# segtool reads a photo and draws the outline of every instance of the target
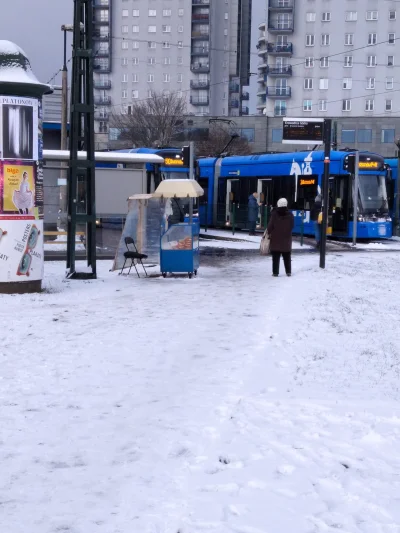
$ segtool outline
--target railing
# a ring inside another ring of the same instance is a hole
[[[240,103],[239,100],[234,99],[229,102],[229,107],[232,108],[239,108]]]
[[[233,83],[229,85],[229,92],[234,93],[238,93],[240,91],[240,87],[239,84],[237,84]]]
[[[111,80],[107,80],[109,81],[94,81],[94,88],[97,89],[111,89],[112,85],[111,84]]]
[[[95,0],[93,7],[96,8],[109,8],[110,6],[110,1],[108,0]]]
[[[209,104],[209,99],[208,97],[204,97],[198,98],[191,96],[190,98],[190,102],[192,105],[199,106],[208,106]]]
[[[250,94],[247,92],[243,92],[241,96],[241,99],[244,101],[248,101],[250,98]]]
[[[287,21],[282,22],[276,21],[273,21],[269,22],[268,27],[269,31],[276,31],[283,32],[288,31],[292,32],[294,30],[293,21]]]
[[[271,76],[288,76],[292,75],[292,66],[288,65],[287,66],[269,67],[267,69],[267,74]]]
[[[208,73],[210,70],[210,65],[208,64],[192,64],[191,67],[190,66],[192,72],[204,73]]]
[[[192,20],[196,20],[207,21],[209,20],[209,14],[201,13],[193,13],[192,16]]]
[[[199,31],[193,31],[191,35],[192,35],[192,38],[208,38],[210,34],[209,32]]]
[[[107,113],[95,113],[94,115],[94,119],[98,121],[108,121],[109,119],[109,114]]]
[[[209,88],[210,82],[209,80],[191,80],[190,83],[190,88],[193,89],[197,89],[202,90],[200,89],[205,89]]]
[[[246,107],[242,107],[242,115],[249,115],[249,107],[245,106]]]
[[[202,55],[206,56],[209,55],[209,48],[207,47],[193,47],[191,50],[191,54],[194,55],[198,55],[198,56]]]
[[[192,0],[192,5],[208,5],[210,4],[210,0]]]
[[[280,9],[284,10],[293,9],[294,5],[294,4],[293,0],[270,0],[269,5],[269,9],[275,9],[280,10]]]
[[[287,54],[291,54],[293,51],[293,44],[291,43],[284,44],[268,43],[267,45],[267,49],[269,53],[284,54],[289,53]]]
[[[266,95],[270,97],[290,97],[291,95],[291,87],[267,87],[266,91]]]
[[[111,98],[110,96],[107,96],[103,97],[95,97],[94,100],[94,104],[97,105],[111,105]]]

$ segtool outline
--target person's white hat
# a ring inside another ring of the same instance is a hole
[[[288,203],[286,199],[284,198],[280,198],[282,199],[279,199],[277,203],[277,207],[287,207],[288,205]]]

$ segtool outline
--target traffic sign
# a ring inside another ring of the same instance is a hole
[[[324,119],[320,118],[307,119],[299,118],[283,118],[283,128],[282,143],[287,144],[324,144]]]

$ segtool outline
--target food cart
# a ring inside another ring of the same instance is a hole
[[[160,269],[164,278],[170,273],[187,273],[190,278],[197,274],[199,266],[199,226],[198,222],[193,220],[193,199],[203,195],[205,193],[196,180],[163,180],[152,196],[164,199],[189,199],[189,221],[170,225],[166,214],[164,217],[161,226],[160,249]]]

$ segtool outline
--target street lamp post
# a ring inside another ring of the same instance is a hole
[[[400,168],[400,138],[395,140],[395,144],[397,147],[397,176],[395,188],[395,215],[394,232],[395,236],[400,236],[400,219],[399,221],[400,213],[400,196],[399,192],[400,192],[399,188]]]
[[[72,23],[67,25],[62,25],[61,30],[64,34],[63,68],[62,69],[62,102],[61,125],[61,150],[67,150],[68,148],[67,126],[68,122],[68,80],[67,57],[67,32],[73,32],[73,27]],[[67,208],[66,187],[65,181],[67,178],[67,165],[65,166],[62,162],[62,167],[66,167],[61,172],[61,177],[63,181],[60,186],[60,209],[61,213],[66,213]]]

